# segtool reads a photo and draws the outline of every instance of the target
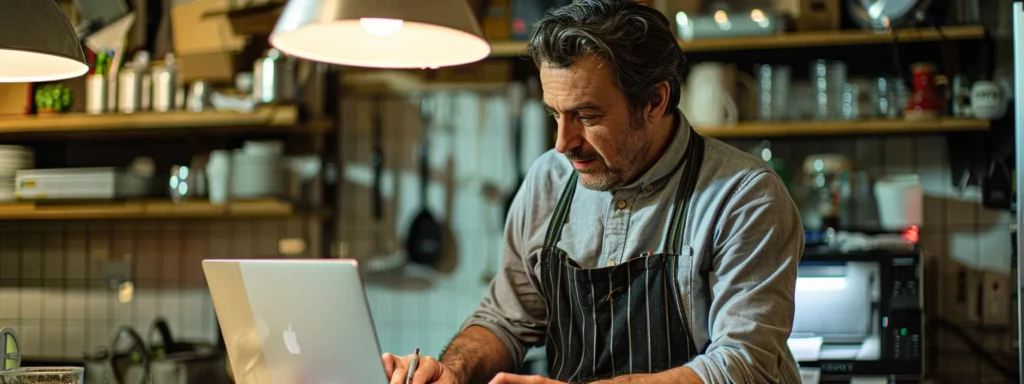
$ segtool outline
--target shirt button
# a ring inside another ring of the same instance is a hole
[[[628,203],[624,200],[619,200],[616,205],[618,209],[622,209],[626,208],[627,204]]]
[[[654,188],[654,186],[650,184],[648,184],[645,188],[645,190],[649,192],[653,190]]]

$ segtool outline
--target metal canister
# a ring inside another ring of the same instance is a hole
[[[108,82],[105,75],[87,75],[85,89],[86,89],[85,108],[87,113],[92,114],[101,114],[107,111],[108,91]]]
[[[175,109],[176,96],[177,86],[175,68],[165,65],[153,68],[151,72],[152,76],[152,110],[156,112],[167,112]]]
[[[121,69],[121,71],[118,76],[118,81],[117,110],[122,113],[134,113],[140,109],[141,99],[141,92],[142,74],[132,68],[126,67]]]
[[[175,87],[174,105],[173,110],[185,110],[186,106],[186,98],[187,94],[186,89],[183,84],[177,84]]]
[[[113,74],[107,74],[103,76],[105,77],[107,82],[106,93],[107,98],[105,112],[116,112],[118,109],[118,76],[114,76]]]
[[[208,82],[200,80],[192,83],[190,87],[186,103],[186,107],[189,112],[202,112],[209,106],[210,92],[212,91]]]
[[[139,110],[144,111],[150,111],[152,107],[152,90],[153,86],[151,74],[147,72],[143,74],[140,78],[140,106]]]
[[[296,94],[296,68],[294,59],[286,56],[276,49],[269,49],[265,56],[258,59],[254,62],[253,77],[253,100],[258,104],[290,103],[294,101]]]

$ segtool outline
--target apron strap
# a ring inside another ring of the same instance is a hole
[[[668,239],[666,251],[681,254],[683,246],[683,237],[686,227],[686,216],[693,193],[700,174],[704,156],[704,139],[691,128],[690,133],[690,144],[686,149],[684,170],[681,177],[680,186],[677,190],[676,202],[673,212],[673,216],[668,229]]]
[[[560,239],[563,227],[566,221],[577,184],[578,174],[574,169],[566,185],[563,190],[548,227],[545,243],[545,247],[554,247]]]

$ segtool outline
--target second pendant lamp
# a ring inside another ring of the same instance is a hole
[[[89,70],[84,53],[74,29],[54,0],[0,0],[0,82],[37,82],[57,80],[81,76]]]
[[[465,0],[289,0],[270,37],[270,44],[287,54],[312,61],[341,65],[382,68],[434,68],[472,63],[486,58],[491,50],[474,15]]]

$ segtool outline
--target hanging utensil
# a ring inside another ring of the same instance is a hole
[[[383,153],[381,147],[381,128],[382,120],[380,111],[381,107],[379,99],[374,102],[373,126],[371,135],[372,139],[371,159],[370,160],[373,172],[372,199],[372,206],[374,222],[374,238],[375,254],[379,254],[382,249],[380,245],[380,227],[383,215],[383,203],[381,193],[381,182],[383,167]]]
[[[412,223],[406,243],[408,257],[415,263],[432,265],[439,261],[442,254],[442,238],[441,227],[430,211],[428,205],[428,188],[430,180],[429,163],[429,149],[428,128],[433,117],[434,101],[432,96],[424,94],[421,98],[421,118],[423,125],[421,143],[419,149],[419,169],[421,210]]]
[[[485,263],[483,272],[481,276],[481,282],[486,285],[490,284],[496,275],[502,258],[501,247],[492,249],[492,237],[495,233],[500,235],[504,227],[504,216],[494,220],[492,216],[500,216],[506,212],[504,206],[499,206],[484,198],[484,206],[481,210],[484,216],[483,222],[488,224],[483,228],[486,230],[484,242],[488,251],[485,255]],[[481,115],[481,120],[473,130],[475,136],[476,146],[474,161],[474,171],[482,185],[480,191],[482,197],[486,196],[488,185],[482,181],[484,174],[482,167],[486,162],[483,149],[483,139],[485,132],[492,127],[501,126],[501,119],[507,117],[507,113],[498,113],[505,112],[498,103],[503,100],[495,98],[487,100],[484,104],[484,111]]]
[[[372,273],[382,273],[402,267],[406,262],[406,258],[404,252],[391,250],[388,242],[382,235],[384,218],[383,195],[382,191],[383,179],[384,155],[382,147],[382,128],[383,122],[382,113],[383,103],[377,98],[374,103],[374,108],[371,137],[372,145],[370,162],[373,170],[372,193],[372,207],[374,223],[373,238],[373,257],[366,264],[368,271]]]
[[[526,87],[523,83],[514,82],[509,85],[508,92],[508,109],[512,122],[511,130],[512,132],[512,155],[516,182],[515,186],[506,198],[505,207],[505,213],[501,218],[502,227],[506,221],[514,199],[524,181],[524,176],[522,170],[522,140],[521,125],[522,107],[526,92]]]

